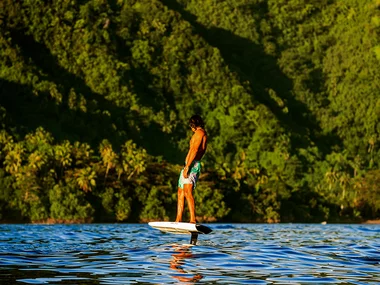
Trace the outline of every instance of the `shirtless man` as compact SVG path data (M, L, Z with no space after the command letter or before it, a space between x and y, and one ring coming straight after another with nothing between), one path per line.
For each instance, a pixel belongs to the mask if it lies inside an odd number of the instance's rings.
M188 204L190 215L190 223L196 223L195 212L195 207L193 195L193 189L195 189L197 181L200 175L201 167L200 161L205 153L207 145L207 134L204 128L204 123L201 117L197 115L195 115L190 118L189 123L191 128L194 133L190 141L190 146L185 162L185 167L181 171L180 176L178 182L178 196L177 213L176 222L181 222L184 206L184 199L185 197Z

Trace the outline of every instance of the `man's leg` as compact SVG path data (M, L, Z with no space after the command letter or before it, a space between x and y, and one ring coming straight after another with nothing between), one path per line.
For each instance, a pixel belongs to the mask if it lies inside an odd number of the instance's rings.
M178 193L177 210L177 216L175 222L180 222L182 221L182 217L184 206L184 189L181 189L179 186L178 188Z
M192 191L193 193L193 185L191 184L184 184L184 194L186 198L190 214L190 223L196 223L195 212L195 205L193 196Z

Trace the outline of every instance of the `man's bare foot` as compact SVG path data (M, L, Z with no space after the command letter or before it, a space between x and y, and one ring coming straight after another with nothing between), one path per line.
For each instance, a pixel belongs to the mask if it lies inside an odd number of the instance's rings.
M196 224L196 221L191 221L188 223Z

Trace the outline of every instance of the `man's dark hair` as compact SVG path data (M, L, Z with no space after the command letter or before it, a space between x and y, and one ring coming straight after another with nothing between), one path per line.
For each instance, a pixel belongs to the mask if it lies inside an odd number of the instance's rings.
M199 127L204 128L205 123L204 122L200 116L198 115L193 115L189 120L190 127L195 128Z

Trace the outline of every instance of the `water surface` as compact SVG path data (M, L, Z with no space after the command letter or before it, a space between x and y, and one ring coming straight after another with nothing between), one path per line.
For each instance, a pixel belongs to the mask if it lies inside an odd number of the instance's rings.
M210 224L213 232L208 235L200 235L196 246L188 246L190 236L165 234L144 224L91 224L89 225L0 225L0 284L181 284L188 283L211 284L380 284L380 225L316 225L294 224Z

